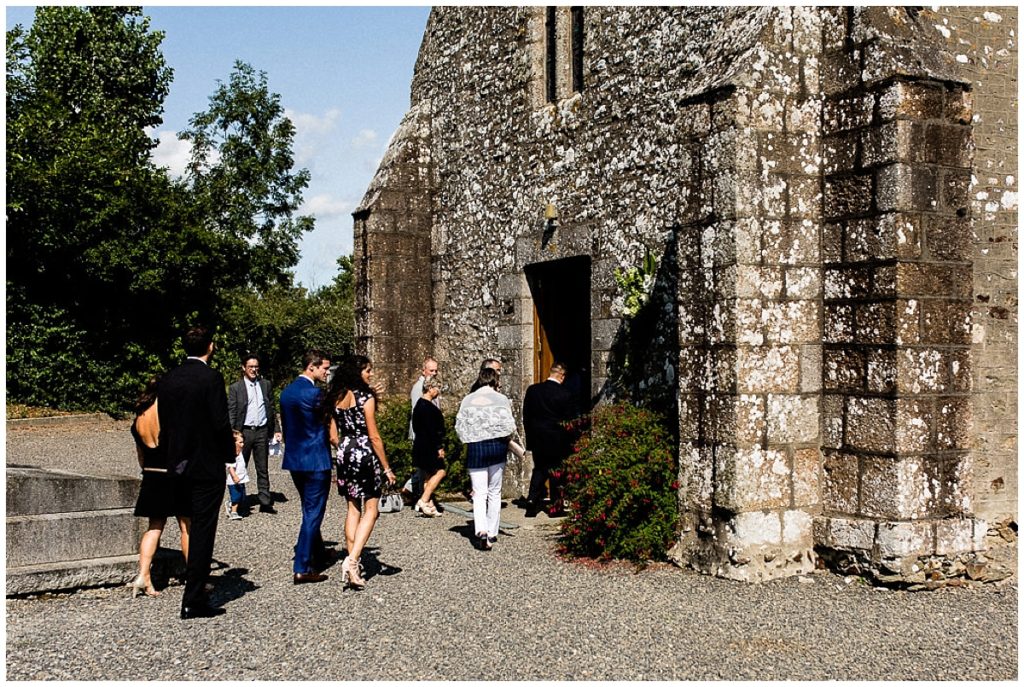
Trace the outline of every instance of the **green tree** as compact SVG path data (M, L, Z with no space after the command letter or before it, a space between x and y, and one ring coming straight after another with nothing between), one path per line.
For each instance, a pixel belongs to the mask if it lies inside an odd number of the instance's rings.
M193 144L193 159L185 179L173 180L149 158L155 143L146 130L159 125L172 74L159 51L163 33L149 30L149 23L138 8L94 7L40 7L29 31L17 26L7 33L7 229L8 397L12 400L65 408L124 408L146 376L180 360L175 347L183 327L194 322L218 323L224 336L234 333L222 322L247 298L265 328L264 339L278 338L289 352L305 321L299 317L270 321L307 295L292 287L291 269L297 263L299 235L313 226L313 218L296 216L309 173L292 171L294 129L262 74L238 62L227 84L218 84L207 111L195 115L182 137ZM233 369L233 359L217 362Z
M293 172L294 161L292 150L295 128L285 114L278 95L269 91L265 72L257 72L248 64L237 61L227 83L219 82L206 111L192 116L189 128L179 134L179 138L191 142L192 149L186 180L192 193L196 218L219 248L210 256L235 262L234 268L215 259L194 267L197 271L225 274L237 278L222 286L248 286L260 290L272 284L291 285L291 270L299 260L298 238L315 225L312 216L296 216L310 173L304 169Z
M132 313L141 307L131 286L146 282L135 275L145 238L167 216L163 205L175 195L165 175L151 165L149 155L154 143L145 129L159 125L172 74L159 49L164 34L151 30L138 8L104 7L39 7L30 31L18 26L7 33L7 290L8 338L8 395L13 399L47 401L67 407L108 406L134 384L124 370L150 367L157 361L129 333L139 331Z
M305 340L307 345L329 351L336 355L349 353L353 350L355 326L354 313L354 268L351 256L343 255L338 258L337 262L339 270L330 284L319 289L309 296L310 306L308 320L305 327Z
M260 293L250 289L239 289L232 292L223 323L223 347L232 353L219 357L216 364L224 366L225 375L235 376L239 355L249 352L257 352L262 358L262 374L278 387L288 383L297 373L301 356L306 349L315 347L337 355L351 352L354 340L354 279L351 256L341 256L338 260L339 271L330 284L312 292L304 288L287 285L272 285Z

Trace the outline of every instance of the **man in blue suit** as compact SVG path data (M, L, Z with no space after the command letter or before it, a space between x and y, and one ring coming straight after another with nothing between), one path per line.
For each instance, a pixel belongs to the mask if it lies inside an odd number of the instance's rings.
M280 394L280 418L285 448L282 468L289 471L299 495L302 509L302 521L296 545L293 568L293 584L321 582L328 578L314 569L315 559L325 557L320 530L328 499L331 476L331 461L328 434L321 405L322 393L316 384L326 382L331 362L328 355L318 350L309 350L303 356L303 372Z

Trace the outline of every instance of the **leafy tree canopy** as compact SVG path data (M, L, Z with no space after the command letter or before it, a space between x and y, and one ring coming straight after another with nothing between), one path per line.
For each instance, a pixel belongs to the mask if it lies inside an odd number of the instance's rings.
M206 111L193 116L187 129L178 136L192 144L192 153L186 176L204 228L221 239L230 250L232 258L244 266L245 285L262 288L274 283L286 285L291 283L291 270L298 261L298 238L313 227L313 217L295 217L310 177L307 170L292 171L294 164L292 145L295 133L294 125L284 115L279 96L269 91L265 72L257 72L248 64L237 61L227 83L219 82Z
M299 236L313 227L313 218L296 216L310 175L306 170L293 171L294 126L284 115L279 96L269 91L266 75L238 61L226 83L219 83L205 112L196 114L180 137L192 143L192 158L185 179L174 179L152 163L150 128L158 126L173 74L160 52L163 32L152 31L138 7L39 7L30 30L18 26L7 33L7 235L8 395L11 400L69 408L124 408L145 376L177 362L176 344L184 327L193 323L219 324L222 338L237 348L282 349L286 358L311 339L321 342L351 341L351 290L335 284L312 294L292 286L292 269L297 262ZM309 313L319 310L324 319L319 326Z

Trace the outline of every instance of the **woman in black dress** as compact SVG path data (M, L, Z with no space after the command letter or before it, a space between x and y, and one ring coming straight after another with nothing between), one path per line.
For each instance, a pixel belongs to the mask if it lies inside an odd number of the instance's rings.
M415 436L412 453L414 467L419 468L424 477L423 494L414 509L429 517L438 517L442 514L436 509L431 500L433 494L446 474L445 467L443 443L445 433L444 418L441 410L434 405L434 399L440 394L440 384L435 376L426 379L423 384L423 394L414 407L412 415L412 423Z
M139 464L142 469L142 481L134 515L149 518L148 530L142 536L139 549L139 575L131 585L133 598L142 592L147 596L158 596L150 578L150 567L168 517L175 516L179 524L182 551L187 561L191 508L188 493L181 478L169 469L165 446L161 445L156 393L159 377L152 377L137 400L135 408L136 416L131 426L131 433L135 443Z

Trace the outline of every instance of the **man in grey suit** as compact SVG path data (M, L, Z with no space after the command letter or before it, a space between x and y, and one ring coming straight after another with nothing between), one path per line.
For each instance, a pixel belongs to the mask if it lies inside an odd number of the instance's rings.
M260 512L275 514L270 488L268 461L268 444L271 433L275 432L275 415L271 395L270 383L259 376L259 360L256 354L248 353L242 356L242 378L229 386L228 399L229 416L232 429L242 432L243 440L243 454L247 466L252 456L256 471Z

